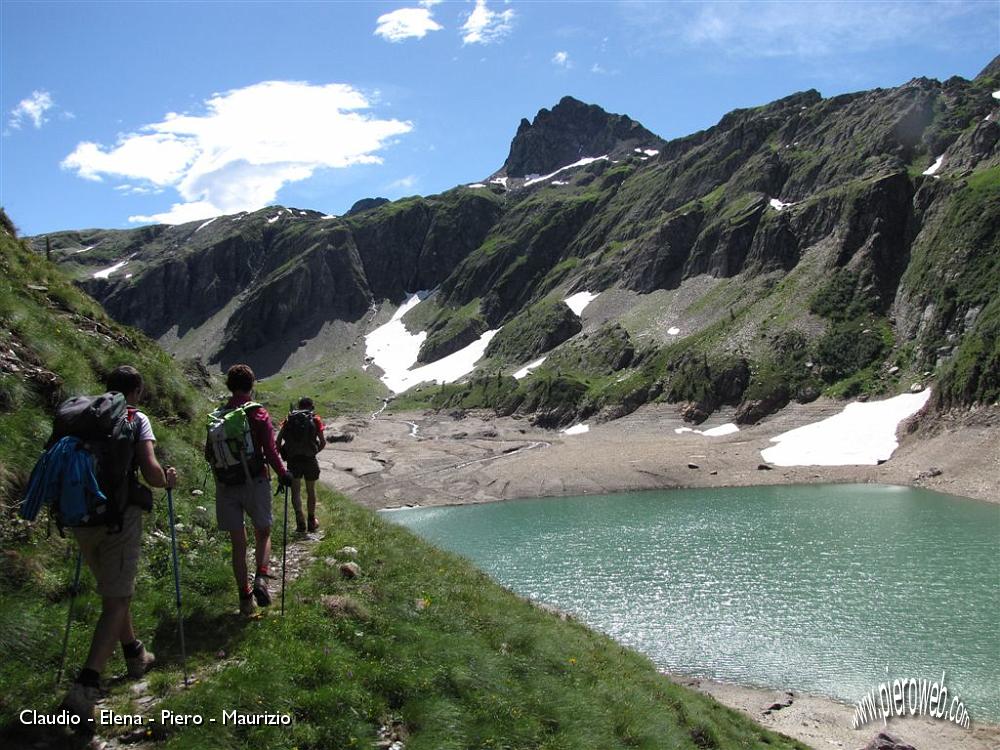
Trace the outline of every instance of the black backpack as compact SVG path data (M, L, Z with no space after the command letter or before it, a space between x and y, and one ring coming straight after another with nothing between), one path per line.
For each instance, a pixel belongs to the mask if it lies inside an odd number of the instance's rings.
M48 504L60 530L65 526L107 526L112 529L120 529L124 510L129 501L131 484L136 484L135 449L139 425L135 410L127 406L124 395L115 391L95 396L77 396L62 402L56 409L52 433L46 445L46 451L36 464L21 511L24 517L33 519L42 504ZM66 475L73 461L54 463L60 452L64 455L71 452L76 461L84 454L101 494L78 488L74 479Z
M306 409L294 410L289 413L282 430L282 454L284 458L299 457L311 457L317 454L317 432L314 411Z

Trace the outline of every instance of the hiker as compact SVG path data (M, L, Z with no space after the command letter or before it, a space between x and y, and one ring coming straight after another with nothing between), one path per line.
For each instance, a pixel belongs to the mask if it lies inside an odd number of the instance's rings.
M290 412L288 416L282 423L278 433L277 444L279 452L286 461L293 478L291 489L292 502L296 515L296 533L316 532L319 526L316 516L316 482L319 477L320 471L316 456L325 446L324 427L321 417L315 413L313 400L308 397L303 397L298 400L297 409ZM308 525L302 508L301 495L301 479L305 480L307 495Z
M81 724L86 728L100 694L100 676L116 645L121 644L129 678L138 679L155 663L155 657L135 635L130 609L141 551L142 507L127 501L122 511L120 530L106 526L72 527L71 531L78 543L84 560L96 579L96 589L102 600L102 611L95 627L88 656L61 706L81 718ZM123 394L128 405L125 418L134 435L135 449L129 471L130 490L139 484L134 472L137 467L150 487L176 487L177 475L173 467L162 468L154 454L155 437L148 417L135 407L143 395L143 378L133 366L120 366L111 373L106 382L107 390ZM141 493L130 491L130 498Z
M275 446L275 437L269 414L263 406L250 400L256 376L249 366L237 363L227 371L226 385L233 395L213 416L220 420L227 416L243 417L249 444L230 469L221 466L217 449L212 446L212 427L206 445L206 456L212 465L216 481L216 513L218 529L229 532L232 544L232 566L239 594L239 606L241 614L252 615L257 605L264 607L272 603L268 587L271 544L272 509L268 465L276 472L280 486L292 486L292 476L287 470ZM248 584L247 547L244 512L250 517L254 528L256 569L252 587Z

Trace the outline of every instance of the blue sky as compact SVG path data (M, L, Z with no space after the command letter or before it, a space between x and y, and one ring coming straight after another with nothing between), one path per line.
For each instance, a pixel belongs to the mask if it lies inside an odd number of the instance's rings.
M24 234L87 227L130 227L152 222L193 220L276 203L340 214L361 197L427 195L486 177L502 165L518 122L568 95L632 117L666 139L710 126L731 109L759 104L812 87L826 95L900 84L916 76L973 78L1000 49L1000 2L510 2L483 0L452 2L53 2L2 0L0 7L0 100L3 134L0 138L0 202Z

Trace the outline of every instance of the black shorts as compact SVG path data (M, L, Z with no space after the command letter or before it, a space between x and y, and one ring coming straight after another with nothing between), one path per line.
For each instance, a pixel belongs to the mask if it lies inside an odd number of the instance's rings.
M319 465L315 456L292 456L287 461L287 466L289 470L294 478L303 478L309 481L314 481L318 480L320 473Z

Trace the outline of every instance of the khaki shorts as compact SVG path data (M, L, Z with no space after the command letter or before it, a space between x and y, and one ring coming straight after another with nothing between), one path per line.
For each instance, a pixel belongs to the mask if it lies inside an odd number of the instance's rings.
M77 540L85 562L97 581L97 593L103 597L130 597L134 595L137 572L141 549L142 513L138 507L130 506L124 510L122 529L119 533L110 533L106 527L94 527L72 528L71 531Z
M262 529L270 528L272 524L271 484L267 478L259 478L246 484L233 486L216 483L216 513L218 528L224 531L237 531L244 528L243 512L249 515L255 528Z

